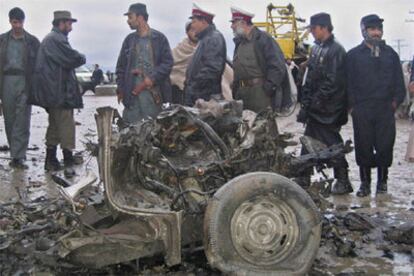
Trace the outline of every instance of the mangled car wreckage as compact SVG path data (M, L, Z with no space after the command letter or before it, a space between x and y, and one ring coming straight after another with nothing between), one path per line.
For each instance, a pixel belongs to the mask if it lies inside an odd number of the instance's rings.
M67 238L65 244L71 251L72 261L97 267L159 254L164 255L166 264L170 266L181 263L181 249L202 245L210 265L226 273L247 274L302 274L308 271L318 250L321 234L321 220L317 208L308 193L290 179L311 166L332 162L346 151L342 145L312 151L312 142L306 143L311 153L298 158L286 153L289 135L279 134L276 122L276 115L269 111L258 114L242 110L242 103L237 101L212 101L199 103L197 109L175 105L165 108L156 119L143 121L131 126L116 127L114 123L115 110L109 107L99 108L96 115L99 143L98 161L101 179L104 183L106 200L112 211L125 227L114 226L110 231L117 234L117 239L107 239L107 243L97 242L96 237L92 237L88 246L96 244L91 250L83 243L76 246L76 237ZM91 259L92 254L100 257Z

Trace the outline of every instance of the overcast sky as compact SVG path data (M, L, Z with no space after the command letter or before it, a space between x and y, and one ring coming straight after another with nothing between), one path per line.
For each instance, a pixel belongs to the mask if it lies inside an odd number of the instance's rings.
M87 55L87 63L99 63L105 68L114 68L123 39L131 31L126 23L126 18L123 14L133 2L124 0L0 0L0 33L10 30L8 19L8 11L15 6L22 8L26 14L25 28L41 40L50 31L53 11L63 9L71 11L73 16L78 20L69 36L71 46ZM330 13L333 21L335 35L345 48L349 49L360 43L362 39L359 28L360 17L372 13L378 13L384 20L384 37L391 46L396 46L396 39L402 39L401 59L410 59L414 53L414 0L297 0L285 1L277 0L272 3L280 5L291 3L295 6L298 15L308 20L311 15L322 11ZM168 37L171 47L175 47L184 35L184 26L191 12L192 0L151 0L141 2L147 4L150 26L162 32ZM225 36L227 43L228 55L232 55L234 47L230 25L230 6L234 5L256 14L254 21L264 21L266 13L266 6L272 1L268 0L241 0L235 1L221 0L199 0L195 2L203 8L216 14L215 21L217 27Z

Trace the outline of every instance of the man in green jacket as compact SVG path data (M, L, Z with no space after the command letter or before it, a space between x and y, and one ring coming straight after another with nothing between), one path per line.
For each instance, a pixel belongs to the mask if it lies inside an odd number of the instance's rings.
M10 153L12 160L9 166L19 169L27 169L25 162L30 133L30 127L31 107L28 103L28 95L35 63L39 42L37 38L25 31L24 27L25 15L22 9L16 7L10 10L9 15L9 21L11 25L11 30L5 33L0 35L0 93L3 106L4 120L7 138L10 149Z
M233 91L233 98L243 100L244 109L248 109L255 112L259 112L271 107L276 111L281 112L292 105L290 86L284 56L279 46L270 35L260 30L252 24L252 19L254 15L239 8L231 7L232 16L232 27L234 34L235 49L233 63L234 74Z

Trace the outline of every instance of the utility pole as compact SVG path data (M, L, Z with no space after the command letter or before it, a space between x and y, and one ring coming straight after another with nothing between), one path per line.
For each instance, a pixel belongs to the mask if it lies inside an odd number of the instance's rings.
M404 20L406 21L404 22L409 23L414 23L414 19L412 18L408 18ZM414 15L414 10L410 10L409 9L408 14L413 15Z
M414 23L414 18L407 18L406 20L405 18L405 23ZM408 12L409 15L414 16L414 9L410 10ZM412 52L410 58L414 55L413 54Z

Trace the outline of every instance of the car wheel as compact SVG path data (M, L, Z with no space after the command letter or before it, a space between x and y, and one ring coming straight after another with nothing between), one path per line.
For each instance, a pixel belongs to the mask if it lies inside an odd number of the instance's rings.
M321 218L316 206L308 194L299 186L287 178L274 173L258 172L245 174L233 179L220 188L209 201L204 218L204 247L209 264L225 273L248 275L258 275L262 274L283 275L305 274L311 267L318 250L321 236Z

